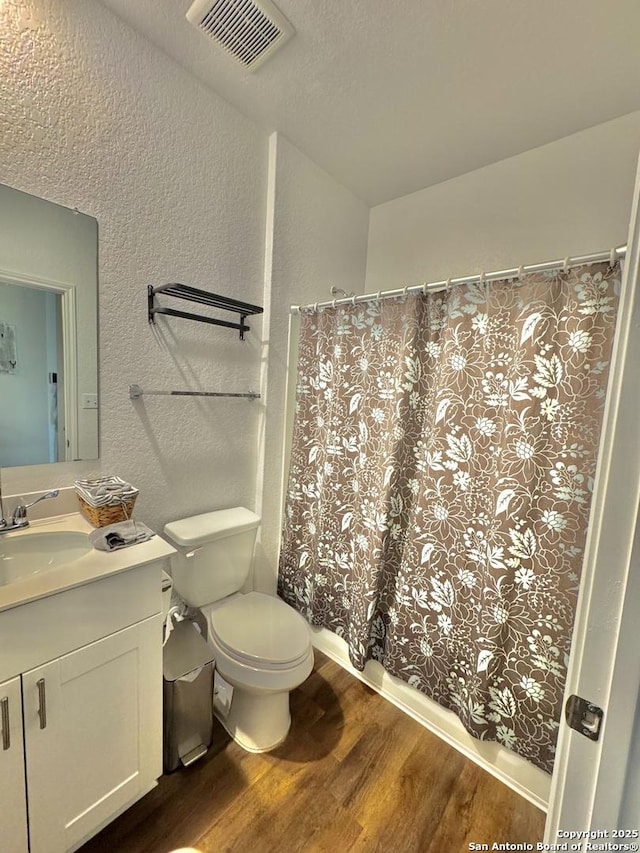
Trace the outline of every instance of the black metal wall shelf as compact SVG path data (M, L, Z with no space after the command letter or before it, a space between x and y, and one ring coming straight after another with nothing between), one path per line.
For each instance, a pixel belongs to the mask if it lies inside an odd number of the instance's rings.
M264 308L237 300L198 289L187 285L175 283L156 286L149 285L147 289L148 293L148 323L155 323L155 314L163 314L239 330L239 337L243 341L245 332L251 329L245 322L247 316L262 313ZM239 314L239 322L232 322L210 317L155 305L155 294L162 294Z

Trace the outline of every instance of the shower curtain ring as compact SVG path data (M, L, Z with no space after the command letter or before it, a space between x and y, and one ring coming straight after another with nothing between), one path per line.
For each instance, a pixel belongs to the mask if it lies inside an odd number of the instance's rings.
M479 284L481 285L485 285L486 281L486 274L485 272L481 272L479 276Z
M518 279L522 280L524 276L524 265L520 265L517 272Z
M617 259L617 251L615 247L610 250L610 256L609 263L612 268L615 264Z
M314 303L313 311L316 313L318 312L318 302Z
M403 290L403 298L406 298L408 294L409 286L405 286Z
M376 298L378 302L381 301L381 295L382 291L379 290L377 293L377 294Z
M336 307L336 299L332 300L332 308L335 309Z
M569 269L569 258L570 257L566 256L563 262L562 271L566 273Z
M424 282L422 289L423 295L425 295L425 297L428 293L428 282Z

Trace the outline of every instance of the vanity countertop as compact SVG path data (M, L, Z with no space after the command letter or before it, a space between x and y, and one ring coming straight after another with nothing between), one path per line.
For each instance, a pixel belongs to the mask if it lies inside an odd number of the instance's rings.
M0 611L6 610L128 570L134 567L169 558L176 550L156 534L150 540L112 552L106 552L93 549L63 567L37 573L12 583L0 586ZM26 530L11 532L2 535L3 539L26 537L34 533L79 532L89 534L96 529L79 513L72 513L30 522Z

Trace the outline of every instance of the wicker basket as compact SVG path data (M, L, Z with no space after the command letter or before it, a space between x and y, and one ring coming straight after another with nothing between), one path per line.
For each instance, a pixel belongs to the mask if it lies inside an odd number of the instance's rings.
M97 528L131 519L137 495L125 501L112 505L97 507L90 506L80 495L76 493L81 512L84 516L93 526Z

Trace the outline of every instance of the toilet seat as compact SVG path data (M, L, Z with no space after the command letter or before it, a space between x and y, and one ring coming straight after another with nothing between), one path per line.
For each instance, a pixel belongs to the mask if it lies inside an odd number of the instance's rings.
M232 660L247 666L265 670L280 670L294 668L308 657L311 646L309 630L303 618L288 605L276 597L256 592L252 592L232 598L209 613L209 627L212 641Z

